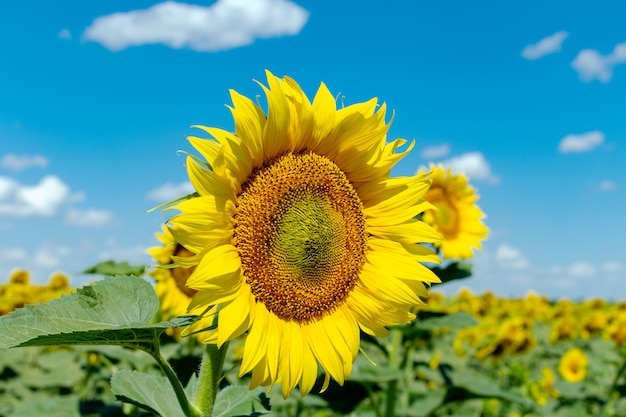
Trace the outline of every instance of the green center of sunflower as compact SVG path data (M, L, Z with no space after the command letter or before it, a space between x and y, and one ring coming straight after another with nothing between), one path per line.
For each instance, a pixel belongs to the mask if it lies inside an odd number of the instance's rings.
M299 190L290 194L290 201L283 202L280 207L281 211L276 221L277 231L272 252L277 268L297 279L322 282L324 278L323 273L331 266L330 264L335 258L334 254L341 252L341 246L343 239L342 217L322 198L318 195L304 190Z
M313 153L289 154L273 158L250 176L237 200L236 223L233 239L241 258L244 275L257 301L263 303L268 310L285 320L306 323L332 313L347 297L358 281L367 248L367 236L362 204L352 185L338 166L325 157Z

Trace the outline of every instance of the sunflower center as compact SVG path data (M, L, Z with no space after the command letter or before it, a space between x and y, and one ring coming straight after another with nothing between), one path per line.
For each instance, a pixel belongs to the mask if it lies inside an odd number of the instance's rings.
M338 166L325 157L310 152L297 154L289 153L276 157L252 173L237 200L236 224L233 239L241 258L244 275L256 300L283 320L306 323L332 313L347 297L358 281L367 248L367 236L362 204L352 185Z
M171 269L171 274L179 290L188 297L192 297L197 291L190 288L186 286L186 282L195 269L195 267L184 268L180 267L175 268ZM188 250L178 243L176 247L173 254L175 256L185 257L189 257L194 256L194 253Z

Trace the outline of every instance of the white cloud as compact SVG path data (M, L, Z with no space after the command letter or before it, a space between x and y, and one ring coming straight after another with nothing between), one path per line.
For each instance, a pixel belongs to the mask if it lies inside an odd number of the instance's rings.
M596 268L592 265L588 263L584 262L577 262L573 264L568 268L568 272L571 276L578 277L590 277L596 275Z
M115 239L108 239L103 247L98 254L98 259L102 261L112 259L120 261L128 261L129 263L142 264L153 264L154 261L151 256L147 254L146 249L149 247L154 246L154 244L136 244L131 246L124 243L120 243Z
M48 242L40 245L40 246L35 253L34 260L34 264L39 268L55 268L64 264L63 258L66 258L70 256L72 252L69 248Z
M61 39L67 40L71 40L72 38L71 32L66 28L64 28L59 32L58 37Z
M515 248L504 243L499 245L496 251L495 256L500 265L506 268L519 269L524 268L528 266L528 262L519 250Z
M491 183L499 183L500 179L491 172L490 166L481 152L470 152L448 159L442 163L445 167L449 167L453 172L467 175L471 180L482 181L487 181Z
M68 186L56 176L49 175L42 178L38 185L32 186L22 185L15 181L9 178L0 176L0 215L16 217L47 217L54 216L62 205L66 202L70 195L70 190Z
M617 184L614 182L610 180L603 180L599 185L599 189L602 191L611 191L616 189L617 188Z
M21 261L27 259L27 252L20 248L8 248L0 251L0 259L4 262L14 262Z
M115 225L116 221L113 212L105 210L88 209L86 210L70 209L67 213L65 219L66 223L73 226L84 227L98 228Z
M592 131L582 134L570 134L561 139L558 148L561 153L583 152L588 151L598 146L604 142L605 136L601 131Z
M1 167L9 170L18 171L26 169L32 167L46 167L48 164L48 160L44 156L40 155L25 155L5 154L0 161L0 165Z
M563 41L568 37L568 33L564 31L560 31L550 36L541 39L538 43L526 46L523 50L521 56L530 60L538 59L548 54L560 51Z
M444 157L448 155L450 151L450 146L447 144L441 144L443 145L431 146L427 147L422 150L421 155L422 159L434 159Z
M626 271L626 266L623 265L617 262L607 262L602 265L602 269L607 272L612 273L610 272L615 272Z
M168 202L186 195L195 192L195 190L190 182L186 181L178 184L168 182L159 187L148 192L145 198L152 201L163 202Z
M167 1L155 5L147 9L116 13L96 18L83 34L85 39L100 43L111 51L117 51L133 46L148 44L164 44L176 49L187 48L199 51L213 51L224 50L251 44L258 38L269 38L297 34L308 20L309 12L289 0L219 0L210 6L203 6Z
M611 54L605 55L600 54L597 50L589 49L581 50L571 64L571 65L578 73L580 79L586 82L589 82L595 79L605 83L611 81L614 67L620 64L626 62L626 41L625 43L617 44Z

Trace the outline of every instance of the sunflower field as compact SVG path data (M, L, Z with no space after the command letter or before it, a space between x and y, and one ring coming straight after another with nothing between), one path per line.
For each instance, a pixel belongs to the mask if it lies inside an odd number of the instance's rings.
M323 376L318 379L312 393L304 397L296 394L284 399L278 390L249 390L240 386L249 382L249 377L238 378L237 371L243 352L243 341L235 338L225 360L225 377L219 382L223 393L231 392L232 400L220 415L259 415L267 413L283 416L499 416L626 416L626 303L611 303L601 300L575 302L568 300L553 301L534 294L518 299L500 298L490 293L478 295L465 291L445 298L442 293L432 291L426 306L421 307L416 322L391 329L389 337L378 339L364 336L363 353L357 357L352 373L342 386L334 382L322 393ZM143 416L154 415L136 404L122 402L111 386L111 377L117 373L139 371L157 375L159 368L142 349L104 346L38 346L4 350L0 356L0 416L31 416L43 414L50 416ZM17 271L0 289L2 315L31 302L45 301L76 291L67 285L67 278L55 275L46 286L29 285L27 271ZM168 328L161 336L161 351L185 385L195 378L202 354L202 344L194 337L181 337L180 332ZM99 269L130 269L125 265L103 264Z
M234 133L213 127L197 126L207 137L187 137L199 155L186 153L186 170L195 191L154 209L173 214L156 234L158 245L147 250L155 262L149 266L107 261L84 270L95 277L92 283L73 289L69 277L55 273L46 285L32 285L28 271L16 269L0 287L0 417L149 416L175 417L288 416L445 417L626 416L626 302L550 300L530 292L525 298L503 299L491 293L445 296L437 290L448 281L471 278L471 259L489 233L475 191L466 177L438 164L422 168L413 176L393 177L390 169L410 151L415 143L403 139L387 140L386 106L375 99L344 107L322 82L312 101L291 77L278 78L268 71L266 85L259 83L265 95L266 107L231 90Z

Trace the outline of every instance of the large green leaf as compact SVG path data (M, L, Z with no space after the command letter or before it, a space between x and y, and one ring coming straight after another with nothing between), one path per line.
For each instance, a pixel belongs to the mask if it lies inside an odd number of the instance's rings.
M166 377L162 376L146 374L135 371L125 370L121 370L115 373L111 379L111 389L118 399L122 401L134 404L155 414L165 417L185 417L184 413L181 409L174 390Z
M158 299L151 285L142 279L135 277L109 277L60 298L44 303L29 305L0 318L0 348L42 345L73 345L78 344L119 345L140 348L148 351L160 334L167 328L189 325L196 320L196 316L182 316L166 322L149 324L158 309Z
M213 417L231 417L258 416L269 413L269 403L268 399L265 395L264 390L259 388L251 390L244 386L229 386L220 391L217 395L213 411Z

